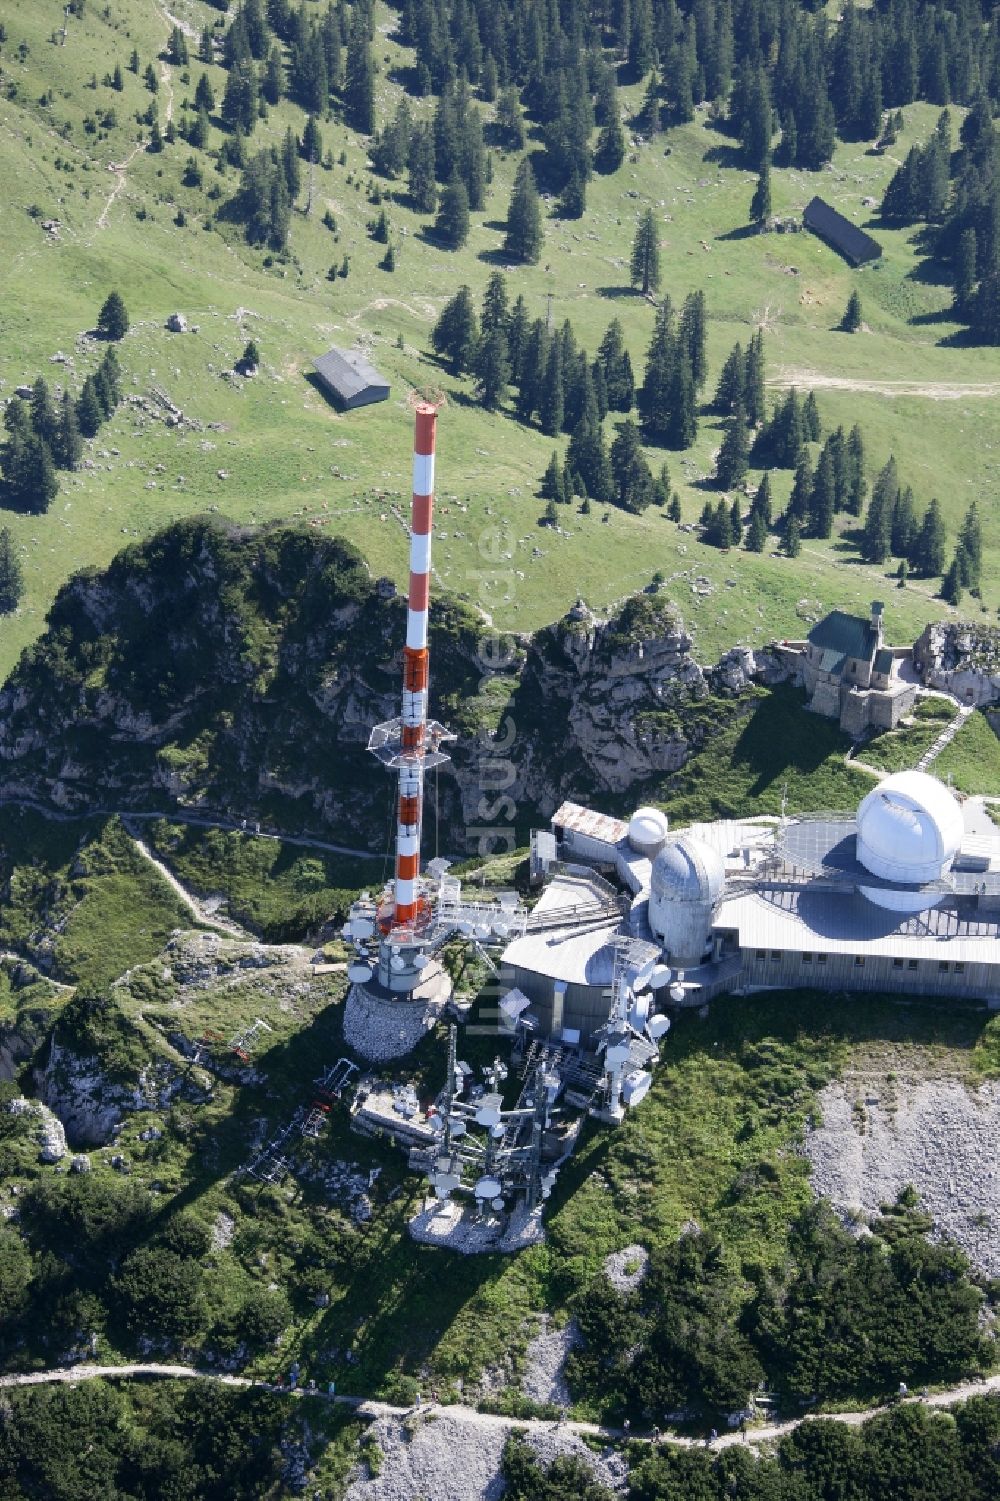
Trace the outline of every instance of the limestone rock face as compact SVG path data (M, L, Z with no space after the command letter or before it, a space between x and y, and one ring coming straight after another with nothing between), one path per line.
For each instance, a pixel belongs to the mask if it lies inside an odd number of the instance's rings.
M926 686L951 693L963 703L984 706L1000 701L1000 628L967 622L938 622L927 626L915 646L915 662Z
M341 539L293 528L254 531L195 517L121 553L106 571L87 570L68 582L52 607L46 634L26 652L0 693L0 781L6 793L69 812L191 809L377 850L384 846L387 777L366 750L371 726L398 715L406 604L372 577L360 552ZM441 848L474 848L470 830L546 817L563 798L621 794L679 769L710 730L699 707L708 696L737 696L752 682L787 676L775 655L736 648L711 670L699 666L683 623L662 594L635 595L600 619L580 600L561 621L530 636L500 635L462 601L438 594L431 606L431 714L456 732L451 761L433 779Z

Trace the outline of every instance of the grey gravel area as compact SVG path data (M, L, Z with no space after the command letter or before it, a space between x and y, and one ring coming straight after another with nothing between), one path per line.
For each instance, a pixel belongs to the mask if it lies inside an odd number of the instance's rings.
M570 1321L562 1328L551 1327L546 1318L543 1328L531 1341L526 1352L526 1364L521 1386L524 1396L537 1403L554 1403L564 1407L570 1403L570 1395L565 1376L565 1364L567 1356L579 1340L579 1332L574 1321Z
M831 1083L819 1096L823 1122L806 1135L805 1149L812 1165L812 1185L817 1195L828 1197L848 1222L859 1210L869 1215L911 1183L926 1211L934 1217L936 1234L951 1236L987 1275L1000 1276L1000 1170L995 1149L1000 1132L1000 1083L990 1082L973 1091L958 1080L945 1078L910 1083L881 1081L850 1092L842 1082Z
M364 1465L347 1490L346 1501L499 1501L507 1488L499 1472L503 1446L514 1423L504 1424L472 1415L456 1416L445 1409L430 1417L423 1416L411 1422L412 1434L406 1432L405 1420L379 1418L368 1431L382 1454L379 1476L369 1479ZM529 1440L545 1465L561 1454L580 1455L590 1464L598 1480L616 1489L621 1489L625 1478L624 1464L614 1456L597 1456L572 1432L548 1430L530 1433Z
M545 1235L540 1207L530 1212L522 1208L515 1209L505 1224L490 1220L481 1222L462 1202L451 1200L443 1203L433 1202L413 1216L408 1223L409 1235L417 1242L439 1246L464 1254L513 1253L543 1242Z
M632 1244L608 1255L604 1262L604 1270L609 1280L618 1291L630 1292L640 1285L646 1275L649 1259L648 1250L637 1244Z
M424 1002L381 1001L356 986L351 986L346 1000L343 1021L344 1039L354 1053L372 1062L380 1062L405 1056L417 1045L436 1018L437 1011L430 1011Z

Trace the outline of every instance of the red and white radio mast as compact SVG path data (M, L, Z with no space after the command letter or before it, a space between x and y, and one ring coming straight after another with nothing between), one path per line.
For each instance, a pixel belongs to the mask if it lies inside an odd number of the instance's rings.
M432 916L429 902L421 895L419 876L425 771L450 759L440 744L456 737L427 715L429 675L428 623L431 564L437 407L422 400L415 409L409 586L401 717L375 727L368 747L384 764L398 772L399 786L393 899L380 910L379 927L395 946L393 988L404 989L416 982L406 951L409 942L417 945Z

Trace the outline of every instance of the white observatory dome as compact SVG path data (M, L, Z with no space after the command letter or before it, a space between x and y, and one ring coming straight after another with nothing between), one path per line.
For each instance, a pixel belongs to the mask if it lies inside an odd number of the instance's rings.
M863 800L858 810L856 851L859 862L868 870L885 880L911 886L937 881L945 874L959 848L964 832L964 820L958 800L936 777L917 771L906 771L889 776ZM883 888L862 888L866 896L876 904L896 910L918 911L936 904L943 893L894 892Z
M668 836L668 820L666 815L658 809L648 806L638 808L629 821L627 837L630 847L637 853L651 859L660 851Z
M725 869L722 857L716 850L694 837L682 835L663 847L652 865L651 889L654 896L662 900L689 903L715 903L722 892L725 880Z
M662 942L673 964L682 967L693 967L700 963L711 943L711 928L714 909L722 894L725 882L725 868L722 856L713 848L691 836L684 835L667 842L653 861L648 915L651 929Z

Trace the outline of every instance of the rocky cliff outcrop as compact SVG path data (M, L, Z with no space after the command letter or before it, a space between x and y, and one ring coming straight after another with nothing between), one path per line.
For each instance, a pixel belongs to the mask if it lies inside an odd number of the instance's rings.
M5 792L73 811L191 808L233 814L290 831L303 828L354 844L383 841L389 781L366 749L371 725L396 716L406 604L373 581L361 555L348 542L299 529L246 530L195 517L121 553L106 571L80 573L58 595L42 638L26 652L0 694L0 781ZM452 761L439 778L441 838L457 849L470 825L525 823L549 812L565 795L617 795L679 768L707 730L698 706L710 695L737 695L768 668L740 649L707 673L694 661L690 638L667 601L654 593L629 599L607 619L597 619L582 603L556 624L529 638L499 637L459 600L437 597L431 611L432 712L457 732Z
M931 624L924 631L914 648L914 661L926 685L952 694L963 703L985 706L1000 701L1000 628L965 622Z

